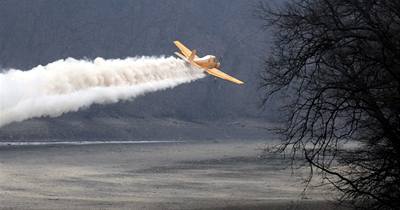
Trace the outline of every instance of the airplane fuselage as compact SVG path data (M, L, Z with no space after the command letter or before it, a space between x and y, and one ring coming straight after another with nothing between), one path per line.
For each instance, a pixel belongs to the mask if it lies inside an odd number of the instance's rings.
M199 58L197 58L193 59L194 62L200 66L206 69L217 68L221 67L220 66L220 64L216 57L212 55L206 55L206 56Z

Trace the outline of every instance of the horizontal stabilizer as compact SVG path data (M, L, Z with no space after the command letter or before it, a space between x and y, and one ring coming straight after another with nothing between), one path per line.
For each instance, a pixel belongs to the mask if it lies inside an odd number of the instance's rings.
M176 55L182 59L186 61L187 61L186 57L183 55L177 52L175 52L175 56Z

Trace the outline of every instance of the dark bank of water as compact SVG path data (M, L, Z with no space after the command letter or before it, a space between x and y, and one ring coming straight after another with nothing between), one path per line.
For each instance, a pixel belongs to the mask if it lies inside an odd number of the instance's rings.
M148 141L136 141L124 140L118 141L114 140L102 141L97 141L93 140L95 141L6 141L0 142L0 147L15 146L46 146L67 145L88 145L109 144L149 144L170 143L183 143L186 141L176 141L168 140L164 141L160 140Z

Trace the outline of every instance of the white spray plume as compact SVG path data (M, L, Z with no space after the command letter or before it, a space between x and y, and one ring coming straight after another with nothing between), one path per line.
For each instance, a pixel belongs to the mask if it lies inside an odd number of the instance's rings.
M204 73L198 69L192 68L183 61L172 57L136 57L138 58L114 59L109 59L97 58L93 61L89 60L78 60L70 58L56 61L45 66L40 65L28 71L24 71L12 69L0 74L0 127L9 123L21 121L32 118L45 116L56 117L68 112L76 111L96 103L100 104L113 103L123 100L128 100L145 93L174 87L180 84L190 82L200 78L204 77Z

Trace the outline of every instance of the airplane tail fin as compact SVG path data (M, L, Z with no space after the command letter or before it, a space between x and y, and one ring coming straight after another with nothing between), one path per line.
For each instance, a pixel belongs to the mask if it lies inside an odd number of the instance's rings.
M192 63L194 58L195 58L197 51L195 50L193 50L190 55L188 59L190 63L191 62Z

